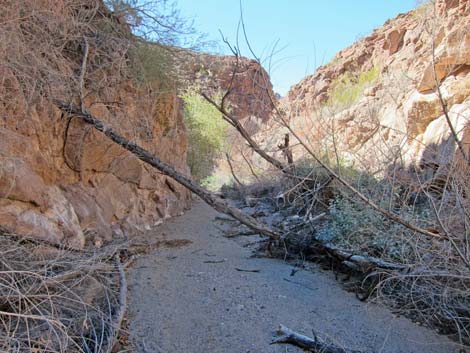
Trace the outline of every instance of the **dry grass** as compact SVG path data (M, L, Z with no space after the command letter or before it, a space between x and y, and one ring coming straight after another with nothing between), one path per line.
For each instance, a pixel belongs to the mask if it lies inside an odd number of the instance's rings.
M123 24L120 27L101 1L82 0L78 1L62 0L58 1L46 0L37 1L29 0L12 1L8 0L2 6L0 17L0 65L3 75L3 88L6 94L10 94L14 102L18 102L18 93L25 98L25 102L19 102L30 106L42 99L50 99L50 97L76 99L78 86L78 74L84 35L88 38L93 49L90 56L89 75L95 79L89 81L88 92L95 92L112 85L125 78L125 72L130 44L130 31ZM114 75L107 75L111 71Z
M20 241L8 235L2 234L0 244L0 352L107 352L114 337L114 318L119 307L119 277L113 262L113 255L120 249L113 244L98 251L76 252L25 241Z

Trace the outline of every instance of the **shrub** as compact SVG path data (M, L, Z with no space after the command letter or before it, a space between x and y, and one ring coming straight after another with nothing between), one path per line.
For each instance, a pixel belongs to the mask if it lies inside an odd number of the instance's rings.
M370 254L374 256L401 263L412 262L416 261L416 250L413 243L419 236L403 226L394 222L360 202L343 190L337 190L337 196L330 201L328 218L317 234L317 239L326 242L331 242L344 249L348 249L354 253ZM416 224L424 228L431 227L434 222L433 214L428 207L417 207L397 204L392 211L408 222ZM388 209L389 197L382 197L389 192L386 182L378 180L372 190L371 188L373 183L369 180L363 192L371 197L383 209Z
M132 75L136 83L141 84L146 84L159 85L158 89L163 90L172 90L176 87L178 80L178 75L176 66L174 63L174 54L170 48L163 47L159 44L147 42L138 42L131 52L134 65Z
M424 19L429 16L429 14L433 11L434 3L433 1L425 0L420 0L422 1L418 1L418 6L412 12L413 17L416 19Z
M332 82L328 92L329 98L326 105L332 107L344 108L356 102L362 95L365 89L378 80L379 76L379 69L374 65L370 70L364 71L358 74L358 75L352 72L347 72L337 78Z
M182 96L185 104L185 121L188 131L188 138L189 142L188 153L188 164L194 179L199 182L203 182L205 178L209 177L213 171L217 160L223 149L227 132L228 124L224 121L220 112L202 97L194 91L189 91ZM217 93L214 98L215 101L220 101L221 95Z

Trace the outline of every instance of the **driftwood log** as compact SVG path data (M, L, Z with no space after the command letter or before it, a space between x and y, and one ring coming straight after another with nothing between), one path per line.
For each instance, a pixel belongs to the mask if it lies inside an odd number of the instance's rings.
M222 213L224 213L236 219L245 225L259 233L269 237L270 239L277 240L281 238L281 233L256 220L256 219L246 214L237 208L230 206L227 202L216 195L200 186L190 179L159 159L158 157L120 135L100 120L87 111L73 104L66 103L55 99L54 103L60 110L72 118L78 118L90 125L116 143L136 156L144 162L150 165L171 178L197 195L210 206Z
M321 342L316 338L312 338L298 333L294 331L283 325L280 325L276 331L279 336L272 341L271 344L291 344L314 353L363 353L360 351L351 350L339 347L334 345Z

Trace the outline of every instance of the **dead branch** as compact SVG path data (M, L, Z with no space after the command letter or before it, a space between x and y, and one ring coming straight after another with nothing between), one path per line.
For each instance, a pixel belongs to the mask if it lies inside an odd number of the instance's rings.
M54 103L61 111L70 116L76 117L89 124L119 145L133 154L142 161L150 165L196 194L210 206L220 212L231 216L250 228L274 240L280 239L281 235L278 230L274 230L250 216L249 216L237 208L231 206L224 200L200 186L190 179L162 161L156 156L120 135L108 126L88 112L82 112L81 109L73 104L69 104L55 99Z
M112 332L111 336L109 340L108 347L103 351L106 353L111 353L113 349L116 340L119 334L126 309L127 305L127 282L125 273L118 254L114 254L114 262L117 270L119 274L119 282L120 288L118 302L119 306L114 316L112 327Z
M312 338L298 333L281 324L277 329L276 332L280 337L273 339L272 344L281 344L285 343L294 345L312 352L319 353L362 353L359 351L351 350L342 348L334 345L321 342L316 338Z
M225 153L225 156L230 169L232 175L235 181L239 186L243 186L243 184L238 178L235 173L232 162L231 161L230 157L228 153Z
M236 271L240 272L244 272L257 273L261 272L261 270L255 269L249 269L235 268Z
M260 180L258 176L255 172L251 164L244 154L242 150L240 148L240 153L242 157L247 164L250 170L252 175L254 176L257 181L261 181Z
M69 270L71 271L64 272L52 277L48 277L45 281L45 284L49 286L53 286L80 276L83 276L84 274L88 274L100 271L105 272L111 272L113 268L109 264L102 262L98 262L100 263L93 264L86 266L82 266L77 269Z
M410 268L410 266L406 265L389 262L380 259L375 257L363 255L356 255L340 249L332 244L325 244L318 242L315 247L325 251L331 255L337 258L343 262L349 262L354 264L358 266L363 270L368 269L373 269L378 268L388 270L402 271Z
M290 141L289 134L285 134L284 141L284 143L279 144L278 147L283 153L285 155L287 162L289 166L293 166L294 162L293 156L292 152L290 148Z
M202 93L202 96L221 113L225 121L235 128L246 141L253 150L264 159L281 171L284 172L288 172L288 168L281 162L264 151L254 140L246 130L237 118L232 115L226 110L224 106L219 105L212 99L204 93Z
M84 44L83 55L79 79L79 101L81 110L83 111L85 110L84 99L84 81L86 70L88 56L89 50L89 45L88 41L86 37L84 37Z
M353 186L318 157L299 135L298 135L286 121L280 112L282 121L286 127L299 142L311 157L328 172L330 176L337 180L342 184L362 201L376 211L384 215L384 216L392 221L400 224L411 230L433 238L442 238L440 234L436 234L432 232L410 223L409 222L379 206L376 203L366 196Z

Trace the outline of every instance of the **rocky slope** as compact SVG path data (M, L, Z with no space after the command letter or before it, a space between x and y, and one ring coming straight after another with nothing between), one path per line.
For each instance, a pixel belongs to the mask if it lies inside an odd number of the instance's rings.
M337 149L344 152L344 158L352 160L360 156L364 162L373 165L377 160L391 162L401 157L405 165L416 163L422 167L441 165L460 157L450 133L436 89L439 85L450 113L450 120L464 143L470 142L470 33L468 25L470 18L470 3L465 0L438 0L434 9L432 1L406 14L399 15L351 46L339 52L329 64L321 67L314 73L292 87L284 101L295 125L304 127L302 133L314 140L324 140L335 129Z
M125 46L126 37L99 31L110 17L101 1L89 1L89 6L68 1L46 1L40 2L24 0L28 16L17 13L21 7L7 2L3 13L0 64L0 226L4 231L81 249L88 242L98 246L111 239L114 234L151 227L162 219L179 214L189 205L189 193L164 176L142 164L138 159L112 143L99 133L75 119L68 121L52 103L50 98L59 98L76 102L81 52L82 34L90 38L90 54L85 86L87 97L85 103L90 112L112 125L119 132L153 152L181 172L189 174L185 159L187 144L181 104L175 92L158 90L158 84L141 85L123 75L118 78L118 71L124 67L115 68L112 56L120 50L120 39ZM94 32L87 32L91 27Z

